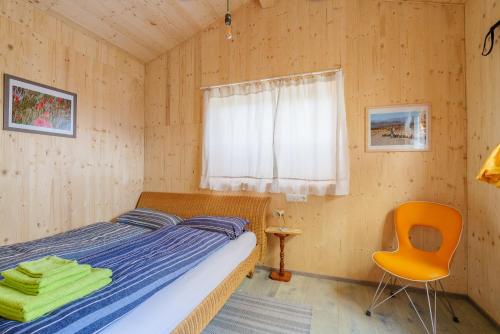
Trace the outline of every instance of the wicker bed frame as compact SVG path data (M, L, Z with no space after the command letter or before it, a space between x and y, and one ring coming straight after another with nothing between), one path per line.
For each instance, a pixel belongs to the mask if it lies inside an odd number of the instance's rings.
M264 255L266 246L265 221L266 211L270 201L270 197L231 196L225 195L190 194L143 192L137 204L137 208L149 208L176 214L184 218L188 218L199 215L236 216L244 218L250 222L249 229L254 232L257 238L257 245L248 257L242 262L182 321L172 332L176 334L191 334L200 333L218 312L247 275L253 272L256 264Z

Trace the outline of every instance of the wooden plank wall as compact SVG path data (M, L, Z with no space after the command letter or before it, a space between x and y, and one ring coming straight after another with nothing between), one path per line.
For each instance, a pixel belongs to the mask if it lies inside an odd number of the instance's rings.
M143 187L144 127L144 65L122 51L78 28L46 14L23 1L9 0L0 0L0 74L7 73L77 93L78 99L77 138L75 139L0 130L0 244L9 244L41 237L102 220L107 220L119 213L134 206Z
M199 191L202 123L202 102L200 86L220 84L335 68L340 65L344 68L351 165L351 195L344 197L310 197L307 203L286 203L283 195L273 195L271 209L282 208L286 210L288 225L304 229L304 234L287 241L286 262L289 269L362 280L378 280L380 273L370 260L373 250L394 246L392 211L399 203L409 200L429 200L454 205L466 216L466 131L465 84L464 6L460 4L358 0L309 1L297 0L279 0L271 8L261 9L257 2L250 2L233 14L235 39L232 43L223 39L223 22L218 22L146 66L145 92L145 191ZM421 102L432 103L432 150L424 153L365 153L365 106ZM455 258L452 277L445 282L451 291L466 293L467 287L466 232ZM277 241L270 237L265 265L277 266L279 262ZM437 238L418 230L414 236L415 242L426 247L435 247ZM268 224L280 223L269 215Z
M467 96L468 134L467 142L468 146L468 215L469 227L468 240L469 244L468 251L468 295L491 315L500 324L500 214L499 210L500 200L500 190L492 186L476 181L475 177L484 161L494 147L500 143L500 46L497 36L494 51L487 57L481 57L484 36L492 25L500 18L500 0L467 0L466 5L465 18L466 24Z

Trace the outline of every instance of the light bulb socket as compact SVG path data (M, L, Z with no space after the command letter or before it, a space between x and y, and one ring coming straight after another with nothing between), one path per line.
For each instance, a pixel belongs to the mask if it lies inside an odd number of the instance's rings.
M226 13L225 16L225 25L230 26L232 22L232 17L230 13Z

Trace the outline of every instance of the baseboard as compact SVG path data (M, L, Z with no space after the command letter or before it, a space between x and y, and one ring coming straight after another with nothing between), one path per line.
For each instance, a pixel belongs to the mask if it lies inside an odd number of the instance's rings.
M365 280L359 280L341 277L319 274L312 273L292 270L287 270L294 274L308 277L324 279L342 282L359 284L369 286L378 286L378 282L369 281ZM480 313L489 321L500 331L500 325L493 317L471 298L465 294L451 292L447 292L445 296L457 299L461 299L466 300L474 306L478 311ZM425 289L417 287L410 287L406 290L419 293L425 293ZM277 268L261 265L257 265L256 268L268 271L274 270L278 270ZM389 286L400 287L400 285L387 285ZM443 292L438 292L438 295L443 295Z
M295 274L303 276L324 279L338 281L340 282L353 283L369 286L378 286L379 282L376 282L364 280L360 280L341 277L313 273L291 270L286 270ZM459 293L452 292L448 292L445 294L449 297L461 299L470 299L467 295ZM425 288L413 287L414 286L406 288L409 291L423 293L425 293ZM278 270L277 268L269 267L270 266L256 265L257 268L269 271L272 270ZM402 287L399 285L386 285L389 287ZM438 295L442 295L442 292L438 291Z
M499 333L500 333L500 323L499 323L485 310L475 301L469 296L467 294L467 299L474 307L480 313L492 323L496 328Z

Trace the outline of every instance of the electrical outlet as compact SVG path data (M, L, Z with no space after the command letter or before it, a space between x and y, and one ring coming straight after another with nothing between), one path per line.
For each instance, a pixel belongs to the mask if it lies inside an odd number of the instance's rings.
M307 202L307 195L297 194L286 194L286 201L289 202Z

